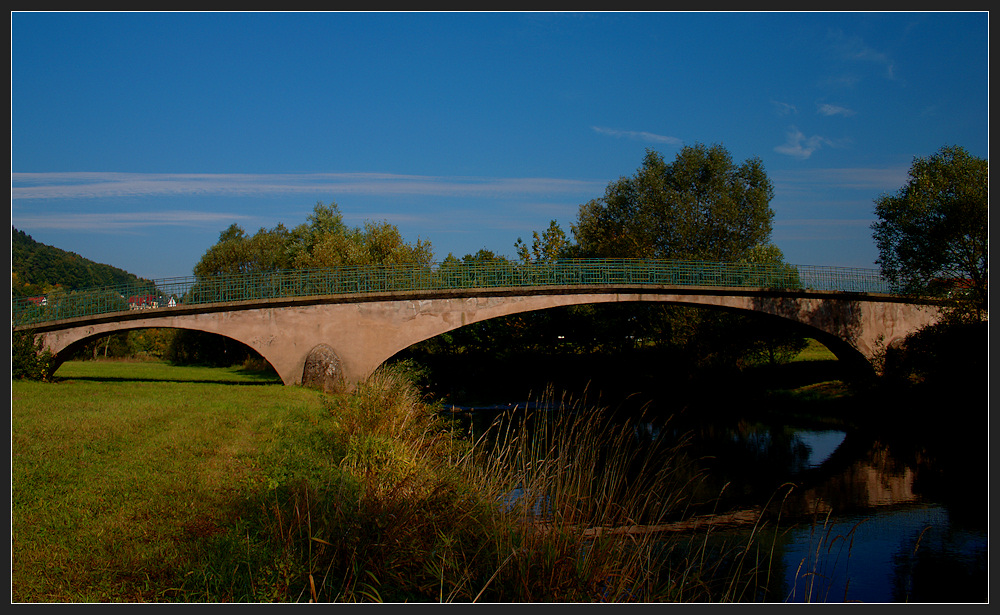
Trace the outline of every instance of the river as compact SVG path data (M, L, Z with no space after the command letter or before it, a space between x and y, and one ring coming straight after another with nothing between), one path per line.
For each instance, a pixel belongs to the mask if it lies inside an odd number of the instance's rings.
M711 507L733 512L759 510L779 500L781 516L775 541L780 582L772 583L765 600L787 602L856 602L875 603L928 602L988 602L988 440L983 427L960 423L959 417L935 408L910 407L898 420L866 422L863 417L884 407L886 400L872 400L858 394L837 397L835 404L827 401L784 403L780 397L766 397L767 403L739 403L740 391L720 396L706 391L704 404L688 401L681 412L666 408L652 411L638 439L688 437L687 451L707 473L703 491L718 494ZM460 406L453 409L468 416L474 429L482 430L511 406L525 406L524 401ZM925 425L927 416L938 417L939 427ZM844 388L840 382L810 385ZM850 415L851 421L840 420L837 415Z

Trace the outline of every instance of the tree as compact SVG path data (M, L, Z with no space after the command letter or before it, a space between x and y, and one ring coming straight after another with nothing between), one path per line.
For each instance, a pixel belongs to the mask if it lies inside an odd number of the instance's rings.
M233 224L220 234L220 240L208 249L194 268L194 274L199 277L276 270L289 268L292 263L289 259L287 246L292 236L281 223L273 229L260 228L254 235L250 236L237 224Z
M556 220L551 220L547 229L540 235L537 231L533 231L533 241L530 249L519 236L515 244L515 248L520 259L525 263L534 262L553 262L567 256L571 247L570 242L565 233Z
M928 158L914 158L907 183L894 194L881 195L875 202L875 212L879 220L871 226L879 254L877 262L885 276L901 291L913 295L942 296L953 300L953 314L961 318L981 319L988 311L988 161L971 155L961 147L945 146Z
M197 277L278 270L377 264L431 264L433 254L430 242L419 240L414 244L407 243L395 226L386 222L365 222L363 228L350 228L344 224L342 215L336 203L325 204L321 202L316 204L306 223L298 225L290 231L281 223L271 229L260 228L252 237L235 223L220 234L219 241L208 249L194 268Z
M744 260L760 245L769 243L774 213L770 206L774 190L759 158L753 158L740 165L735 165L728 151L720 145L706 146L698 144L683 147L669 166L658 152L648 149L642 165L632 177L623 177L607 186L604 197L580 206L577 223L572 229L581 254L586 256L737 261Z
M433 258L430 242L418 239L415 244L407 244L396 227L388 222L365 222L364 227L356 229L343 229L323 234L313 239L311 250L299 253L296 257L294 264L296 268L312 268L377 264L412 264L429 265Z
M642 165L633 176L621 178L608 184L603 197L582 205L572 231L577 244L572 251L583 256L611 258L651 258L782 264L782 252L771 243L773 186L758 157L737 165L723 146L698 144L682 148L669 165L658 152L647 150ZM769 349L801 346L800 338L764 329L756 320L736 314L714 313L694 308L648 304L637 306L608 306L601 309L600 320L610 339L653 339L657 345L671 345L691 353L691 364L700 363L745 365L762 345Z

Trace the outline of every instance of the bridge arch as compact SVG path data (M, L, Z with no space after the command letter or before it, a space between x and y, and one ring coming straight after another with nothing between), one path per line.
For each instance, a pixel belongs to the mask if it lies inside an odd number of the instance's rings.
M803 322L789 314L774 314L763 308L763 304L750 306L733 306L704 301L702 297L688 297L681 299L662 299L648 293L643 296L628 294L601 296L598 301L591 298L583 298L577 303L569 302L556 306L531 307L525 306L519 310L453 326L441 332L418 339L412 343L417 344L447 332L454 331L473 324L512 315L579 305L607 305L613 303L663 303L671 305L723 311L777 321L789 329L798 331L805 336L815 339L823 345L853 372L863 374L872 371L873 365L870 359L863 351L843 338L819 326L814 322ZM410 346L398 349L383 361L387 361Z
M141 325L134 324L134 321L126 321L116 326L106 328L97 326L87 328L82 331L80 336L67 337L65 346L54 355L54 363L53 370L57 371L62 364L93 340L116 333L149 329L171 329L211 333L235 342L243 346L248 345L241 340L222 333L218 333L194 327L145 322ZM266 361L266 357L262 357Z

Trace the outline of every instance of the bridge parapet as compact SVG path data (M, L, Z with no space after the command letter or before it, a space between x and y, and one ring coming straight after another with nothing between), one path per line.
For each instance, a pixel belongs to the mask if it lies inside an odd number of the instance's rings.
M445 290L576 286L643 285L788 290L807 290L867 294L891 294L891 287L878 270L806 265L634 259L569 259L555 262L527 263L502 260L465 262L451 260L423 265L379 265L244 273L209 277L175 277L121 286L55 293L44 297L12 298L12 324L19 330L54 321L137 310L156 310L160 308L318 296Z

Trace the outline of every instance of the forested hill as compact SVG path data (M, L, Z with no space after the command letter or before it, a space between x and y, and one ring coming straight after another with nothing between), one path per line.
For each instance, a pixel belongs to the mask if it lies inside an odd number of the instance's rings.
M66 290L75 290L93 287L108 286L131 283L140 279L136 276L113 266L93 262L77 254L37 242L24 232L12 227L11 263L12 275L12 295L17 296L31 296L43 294L58 286Z

